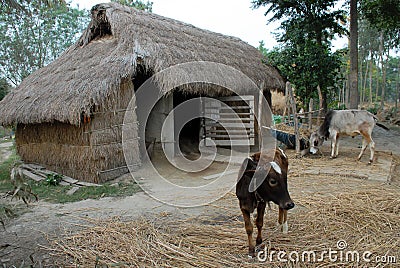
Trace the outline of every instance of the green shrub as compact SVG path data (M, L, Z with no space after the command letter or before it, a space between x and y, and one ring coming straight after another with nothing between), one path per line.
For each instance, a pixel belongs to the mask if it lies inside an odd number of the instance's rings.
M45 180L48 185L56 186L60 183L62 179L62 175L58 174L48 174L46 178L46 180Z

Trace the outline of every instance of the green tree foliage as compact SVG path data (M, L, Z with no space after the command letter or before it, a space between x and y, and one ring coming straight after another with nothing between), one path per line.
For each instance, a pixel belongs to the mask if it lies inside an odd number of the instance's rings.
M0 41L2 45L0 52L0 77L4 77L13 84L17 85L27 76L37 69L42 67L49 63L59 56L65 49L74 43L79 36L79 33L83 30L89 19L85 11L72 8L67 5L52 5L50 8L46 1L19 1L15 0L23 9L17 9L8 5L1 5L0 22Z
M153 2L148 1L146 2L139 0L111 0L111 2L115 2L128 6L133 7L137 9L142 10L149 12L153 12L152 11Z
M32 1L26 0L19 0L21 1L15 0L0 0L0 3L5 6L12 9L17 9L22 11L29 12L29 11L25 9L23 4L28 4ZM66 5L66 4L65 0L37 0L37 3L42 4L48 7L53 7L59 5Z
M266 15L273 15L268 21L282 20L280 29L284 31L277 35L280 46L267 54L271 63L279 68L281 72L295 87L296 94L306 105L310 97L318 97L317 88L320 87L323 95L323 108L327 108L327 98L333 95L335 85L337 81L340 64L340 55L332 53L330 49L331 41L335 34L342 35L346 33L346 29L342 26L341 22L345 21L345 12L342 10L332 10L336 1L332 0L304 0L300 1L290 0L254 0L253 4L255 8L263 6L267 7Z
M382 89L384 84L387 91L387 93L383 100L395 100L397 97L396 90L396 84L398 79L396 74L399 70L399 68L396 64L400 57L394 57L393 49L396 47L396 42L392 35L386 30L381 30L374 26L370 21L364 18L360 20L359 27L359 58L360 66L359 79L360 77L359 89L361 94L360 102L376 102L382 99ZM383 75L385 72L386 76Z
M387 94L389 99L394 100L395 100L400 97L399 95L400 85L400 57L389 57L387 69Z
M332 10L337 0L265 0L253 0L253 7L258 8L262 6L268 7L268 8L264 15L272 15L268 22L283 20L284 25L280 27L284 31L279 40L284 43L288 38L285 32L289 29L301 27L306 38L311 39L315 39L317 43L328 42L332 39L335 34L342 35L346 33L346 29L338 22L342 22L346 20L345 13L343 10Z
M268 57L267 56L269 52L268 49L265 48L265 44L264 41L259 41L259 44L258 49L262 54L264 57Z
M397 76L393 75L393 69L398 71L398 67L393 67L393 51L400 48L400 2L391 0L365 0L360 1L361 13L359 24L359 44L360 54L359 61L361 65L359 77L362 82L359 86L361 96L360 101L365 102L367 96L370 103L375 102L380 100L382 109L384 106L384 102L388 100L393 100L397 98L397 89L393 85L393 78ZM367 77L368 75L369 85L367 90Z
M362 16L366 19L376 28L380 31L385 31L394 38L398 39L397 40L396 45L399 46L400 44L400 0L362 0L360 4L362 12Z
M359 36L359 52L361 56L365 55L369 53L375 53L378 51L379 47L379 38L380 34L379 32L371 23L364 19L360 19L359 22L358 28Z
M303 108L308 108L307 105L311 97L315 100L319 99L317 88L319 85L325 96L327 102L323 105L327 105L335 100L335 89L341 77L340 72L343 56L343 51L332 53L327 45L320 46L316 45L314 40L305 40L304 45L289 45L277 47L268 52L264 47L264 53L269 63L277 67L280 71L281 75L289 80L295 87L296 95L304 106Z
M10 90L10 86L5 78L0 78L0 101L4 98L9 91Z

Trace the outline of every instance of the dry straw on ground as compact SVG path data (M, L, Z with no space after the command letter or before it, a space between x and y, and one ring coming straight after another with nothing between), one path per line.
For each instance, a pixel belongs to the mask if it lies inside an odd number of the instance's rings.
M53 252L65 267L93 267L97 265L128 267L257 267L268 264L255 259L249 260L247 256L247 241L239 208L234 206L236 202L234 195L230 194L223 200L229 207L219 211L220 216L185 220L179 220L167 217L150 220L144 218L132 221L121 221L117 219L89 221L87 227L75 234L67 235L59 241L53 241L55 248ZM294 251L298 253L299 263L279 262L275 253L272 261L266 260L278 267L337 267L354 266L358 263L345 255L349 251L358 251L360 264L365 263L361 256L366 250L373 253L369 266L375 266L375 256L400 256L400 218L399 189L391 186L356 180L358 187L345 186L344 190L296 193L293 197L296 201L297 209L289 213L289 234L285 235L276 230L276 208L266 213L266 219L263 232L264 242L261 248L268 247L270 252L282 250L296 259ZM348 246L335 255L337 260L333 261L326 255L321 258L321 251L338 250L337 245L338 240L344 240ZM343 179L334 179L327 177L319 177L320 183L326 183L332 180L335 187L343 183ZM316 260L310 263L306 256L302 261L303 251L316 251ZM289 259L287 254L284 258Z

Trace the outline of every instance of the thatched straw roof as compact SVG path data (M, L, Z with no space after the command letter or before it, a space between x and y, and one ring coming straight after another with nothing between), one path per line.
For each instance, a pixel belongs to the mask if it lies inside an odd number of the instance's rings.
M270 90L283 90L284 82L276 69L261 63L263 57L255 48L237 38L226 36L197 28L191 25L150 13L140 11L114 3L98 4L92 8L92 20L78 41L61 55L57 60L33 73L28 77L11 93L0 103L0 123L4 125L10 125L18 123L29 124L58 121L72 124L79 125L82 112L89 116L94 105L102 105L116 94L122 80L135 77L137 70L137 65L141 65L147 70L155 73L175 64L194 61L208 61L226 64L239 70L249 77L258 85Z

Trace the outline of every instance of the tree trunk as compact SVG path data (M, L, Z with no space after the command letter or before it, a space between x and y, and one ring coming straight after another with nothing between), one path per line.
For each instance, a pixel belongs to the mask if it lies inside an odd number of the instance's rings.
M328 109L327 96L326 92L324 91L320 93L322 94L322 107L323 111L322 112L325 117L325 115Z
M363 92L363 82L364 84L363 75L363 68L364 68L363 64L363 60L364 58L363 53L359 53L360 57L359 68L359 75L358 73L360 87L359 94L359 104L362 104Z
M358 15L357 6L357 0L350 0L350 72L349 79L350 85L349 96L350 100L349 101L350 109L358 109L358 103L359 99L358 95L358 24L357 19Z
M350 106L350 100L349 102L350 94L350 84L349 86L350 82L350 76L349 76L346 83L344 98L344 101L346 109L348 109Z
M398 68L397 71L398 69L396 84L397 93L395 108L395 113L397 116L398 108L398 102L400 98L400 60L398 64Z
M380 108L382 109L384 108L386 88L386 78L387 68L387 64L389 57L389 51L387 54L386 60L383 59L384 51L384 37L382 32L381 31L380 38L380 43L379 50L381 62L382 74L382 84L381 99Z
M313 98L311 98L309 102L309 107L308 122L308 128L311 133L312 130L312 125L313 109L314 109L313 106Z
M369 70L369 65L370 67L368 60L366 60L366 68L364 77L363 82L362 90L363 94L362 93L361 103L364 103L366 99L365 97L367 92L367 78Z
M388 59L386 59L382 66L383 70L382 81L382 85L381 100L381 104L380 105L382 110L384 107L385 101L386 95L385 97L386 91L386 82L387 66L386 68Z
M371 58L369 64L370 65L369 72L369 102L371 105L373 101L372 98L372 81L373 65L373 55L371 50Z

